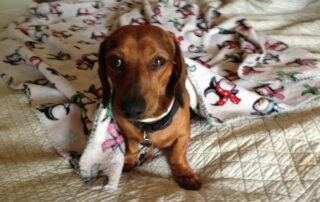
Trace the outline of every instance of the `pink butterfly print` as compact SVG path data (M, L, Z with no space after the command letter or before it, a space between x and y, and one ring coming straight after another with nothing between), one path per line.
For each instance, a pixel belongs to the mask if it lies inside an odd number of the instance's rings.
M307 66L311 68L317 68L317 61L313 59L307 59L303 60L299 58L298 58L293 61L286 64L286 65L290 65L293 64L299 66Z
M283 87L278 89L274 90L269 87L265 87L265 90L270 94L268 95L276 97L281 100L285 98L285 96L279 93L282 92L284 88Z
M282 86L276 89L271 88L268 84L264 84L266 85L259 86L255 88L255 93L256 91L259 95L266 96L275 97L281 100L286 98L285 97L283 94L280 93L284 91L284 86Z
M247 50L247 52L252 53L256 53L257 49L253 46L249 44L246 44L244 48L244 50Z
M112 147L113 150L116 150L118 147L122 153L125 153L124 139L122 135L121 135L117 132L116 127L114 123L110 123L108 126L108 130L111 135L114 138L106 140L102 145L102 147L103 151L104 151L109 148Z

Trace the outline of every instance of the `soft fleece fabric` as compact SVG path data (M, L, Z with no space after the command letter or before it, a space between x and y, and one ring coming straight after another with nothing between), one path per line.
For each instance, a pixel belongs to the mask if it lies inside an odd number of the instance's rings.
M47 134L52 143L61 154L68 156L75 169L79 169L89 188L111 190L117 187L120 177L123 163L124 147L123 139L117 130L109 110L98 107L101 94L101 90L97 72L97 55L98 45L109 32L121 25L134 24L138 25L148 23L160 26L171 33L180 43L188 66L189 74L188 90L192 96L191 104L195 111L205 117L210 124L221 124L245 118L263 117L277 114L291 110L319 96L319 62L316 57L306 51L289 47L283 42L268 38L254 31L251 26L245 24L245 19L238 17L227 20L212 7L195 4L191 2L163 1L158 2L140 1L104 1L92 3L67 4L61 3L50 3L31 8L29 15L11 25L1 35L1 74L13 88L27 90L32 106L37 107L39 117L47 130Z

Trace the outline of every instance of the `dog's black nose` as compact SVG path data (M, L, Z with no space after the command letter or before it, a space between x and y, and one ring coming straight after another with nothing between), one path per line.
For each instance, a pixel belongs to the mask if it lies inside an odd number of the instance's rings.
M126 118L137 119L142 118L146 109L146 103L144 99L142 98L135 98L133 99L127 99L121 103L121 107L120 105L123 114Z

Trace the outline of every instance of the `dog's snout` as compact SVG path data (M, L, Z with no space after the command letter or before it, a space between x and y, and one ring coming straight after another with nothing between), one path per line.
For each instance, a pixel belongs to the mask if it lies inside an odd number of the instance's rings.
M142 118L145 112L146 108L146 103L144 99L140 97L139 98L129 99L127 99L121 103L121 107L120 105L123 114L126 118L137 119Z

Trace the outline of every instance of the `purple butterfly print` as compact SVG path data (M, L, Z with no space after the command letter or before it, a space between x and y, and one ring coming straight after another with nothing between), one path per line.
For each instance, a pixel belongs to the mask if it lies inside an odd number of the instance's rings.
M124 139L122 135L120 135L116 129L116 125L114 123L110 123L108 126L108 130L111 135L114 138L106 140L107 141L103 142L102 147L103 151L104 151L109 148L112 147L113 150L116 150L118 147L122 153L125 153Z

